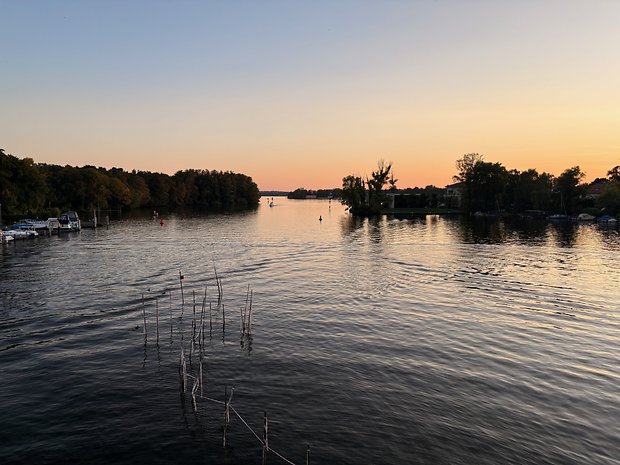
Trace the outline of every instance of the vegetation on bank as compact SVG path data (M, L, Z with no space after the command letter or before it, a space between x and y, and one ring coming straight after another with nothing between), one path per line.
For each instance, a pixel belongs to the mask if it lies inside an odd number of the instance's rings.
M605 214L616 216L620 214L620 165L608 170L607 178L598 178L588 184L582 183L585 175L579 166L568 168L558 176L532 169L521 172L515 169L509 170L499 163L486 162L481 154L471 153L465 155L456 162L457 173L454 177L456 184L443 189L432 186L404 190L396 188L396 181L393 176L391 163L379 161L377 169L367 178L351 175L343 177L342 202L352 214L361 216L383 213L387 211L418 211L422 209L458 209L463 213L486 212L524 212L531 211L569 215L586 212L595 216ZM388 194L396 194L389 209Z
M387 198L384 188L389 185L390 190L395 191L397 180L393 178L392 163L381 160L378 163L377 170L373 171L370 177L365 179L359 176L350 175L343 178L342 195L342 202L353 215L364 216L378 214L384 209Z
M107 169L93 166L73 167L36 163L30 158L20 159L0 149L0 203L3 216L12 218L36 216L54 216L61 210L88 211L94 209L121 209L147 207L152 208L163 208L188 207L210 211L233 211L257 208L260 196L258 188L251 177L239 173L190 169L178 172L172 176L166 174L143 171L125 171L119 168Z
M307 199L311 198L324 199L339 199L341 196L341 189L327 189L309 190L301 187L287 194L287 198L292 199Z

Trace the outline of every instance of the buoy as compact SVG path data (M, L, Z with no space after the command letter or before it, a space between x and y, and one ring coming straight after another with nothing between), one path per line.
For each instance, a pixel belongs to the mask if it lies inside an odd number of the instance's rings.
M164 224L164 220L162 217L160 220L160 226L163 226Z
M322 216L320 216L319 219L320 222L322 222Z

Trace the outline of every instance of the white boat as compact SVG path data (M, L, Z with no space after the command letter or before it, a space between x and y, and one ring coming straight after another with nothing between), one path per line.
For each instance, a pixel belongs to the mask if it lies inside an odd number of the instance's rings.
M81 231L81 222L78 215L76 211L70 211L62 214L58 217L58 221L60 224L60 231Z
M50 226L48 220L43 220L23 219L18 222L13 224L11 228L14 229L22 230L43 231L41 230L49 231Z
M594 221L595 219L595 217L589 214L586 213L582 213L578 215L577 220L581 222L590 221Z
M14 238L13 236L5 235L4 231L0 229L0 243L7 243L14 240Z
M14 239L24 239L38 237L39 233L33 230L15 229L14 229L4 231L4 236L8 236Z

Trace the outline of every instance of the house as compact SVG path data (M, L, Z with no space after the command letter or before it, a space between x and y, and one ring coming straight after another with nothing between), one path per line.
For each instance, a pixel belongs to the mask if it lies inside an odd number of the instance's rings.
M461 206L461 201L463 192L464 184L462 181L457 183L451 184L446 186L445 196L445 200L446 206L451 207L457 207L457 208Z
M609 182L605 179L602 179L598 178L588 185L586 195L586 199L598 199Z

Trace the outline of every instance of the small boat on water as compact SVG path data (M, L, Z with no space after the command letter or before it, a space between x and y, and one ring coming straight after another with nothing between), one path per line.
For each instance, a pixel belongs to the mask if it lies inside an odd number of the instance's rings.
M62 232L67 231L81 231L81 223L77 212L73 211L69 211L61 214L57 219L58 223L58 231Z
M42 232L49 232L50 228L49 220L29 219L23 219L12 225L11 229Z
M2 229L0 229L0 243L7 243L14 240L14 237L9 235L6 235Z
M20 229L11 229L3 231L3 235L6 237L11 237L14 239L25 239L37 237L39 235L37 231L32 230Z
M582 213L577 216L577 221L583 222L590 221L594 221L595 219L595 217L589 214L585 213Z

